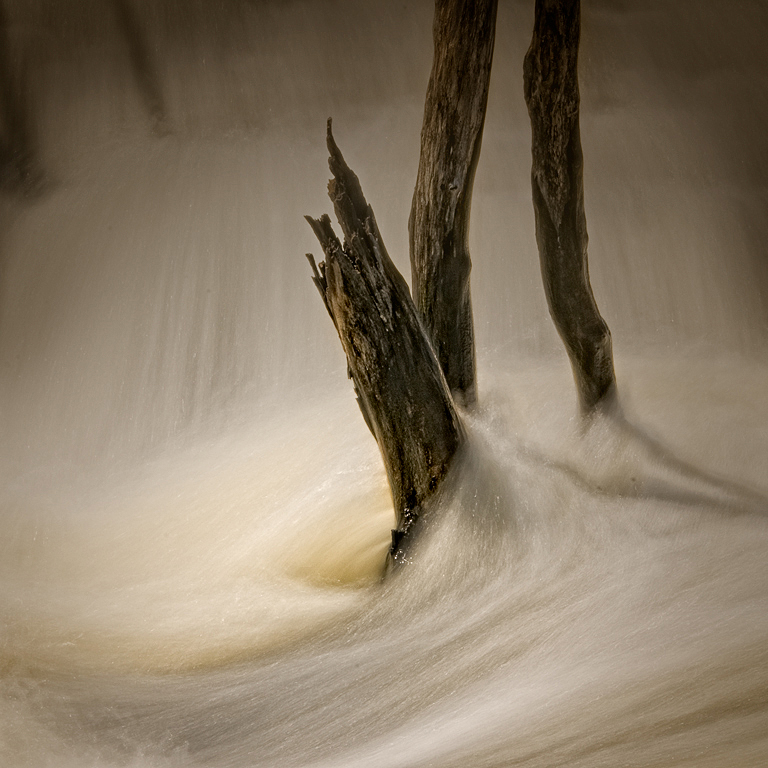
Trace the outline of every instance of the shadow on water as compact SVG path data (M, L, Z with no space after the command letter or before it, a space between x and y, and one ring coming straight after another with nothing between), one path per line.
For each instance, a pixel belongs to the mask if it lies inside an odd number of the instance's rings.
M629 421L621 412L614 416L617 428L640 446L654 463L669 470L683 482L701 486L701 490L677 488L674 479L649 479L638 489L640 494L648 498L701 507L711 506L728 514L768 514L768 497L740 483L715 475L676 455L671 448L645 430Z
M580 429L582 443L575 447L574 453L583 461L577 462L556 459L530 446L523 448L523 456L563 473L588 492L602 495L651 500L690 507L694 510L707 509L728 515L768 515L768 496L748 486L704 469L681 457L661 439L631 421L625 414L618 400L608 407L595 415L585 418ZM617 452L632 454L633 470L626 468L620 479L612 475L600 476L600 463L590 465L583 462L585 454L594 449L597 442L601 444L600 452L605 454L607 445L613 444Z

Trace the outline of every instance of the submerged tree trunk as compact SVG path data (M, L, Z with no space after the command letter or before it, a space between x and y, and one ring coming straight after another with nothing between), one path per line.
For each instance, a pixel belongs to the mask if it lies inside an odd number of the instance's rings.
M329 183L329 194L346 241L342 247L326 214L318 220L307 217L327 258L317 268L311 255L307 254L314 269L314 279L340 337L363 416L377 441L385 464L397 518L397 528L393 533L391 556L396 561L403 556L404 540L428 498L432 495L447 472L449 463L463 439L463 432L449 389L417 313L406 283L387 253L370 206L364 197L357 177L346 164L333 138L329 119L327 140L330 156L329 165L334 178Z
M580 0L536 0L533 38L524 63L525 96L532 125L532 184L537 238L543 281L551 315L570 357L582 410L589 412L615 395L615 383L610 332L596 305L589 280L587 253L587 236L582 175L583 161L579 129L579 97L577 66L580 29Z
M481 146L494 45L497 0L436 0L433 34L434 40L434 59L427 92L421 138L421 155L409 223L409 233L413 296L452 392L459 402L470 405L476 398L475 349L470 290L470 260L468 237L472 189Z

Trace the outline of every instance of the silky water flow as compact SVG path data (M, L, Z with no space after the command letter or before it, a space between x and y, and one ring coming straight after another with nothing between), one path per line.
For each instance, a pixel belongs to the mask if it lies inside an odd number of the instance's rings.
M431 2L396 4L375 0L198 3L58 2L6 2L5 46L34 138L34 188L4 190L0 205L0 763L9 768L149 768L453 766L758 768L768 764L768 268L763 244L768 240L768 52L768 13L761 3L584 0L581 72L586 201L593 291L613 332L621 411L586 423L577 417L575 390L564 352L548 317L538 270L529 182L530 136L522 93L522 61L532 26L532 2L502 2L484 144L474 196L471 242L481 404L465 417L469 438L435 501L407 566L380 580L394 517L381 459L354 401L338 339L310 280L303 252L318 249L301 215L327 212L324 126L333 114L337 141L360 178L396 264L408 275L406 224L417 164L421 113L431 59Z

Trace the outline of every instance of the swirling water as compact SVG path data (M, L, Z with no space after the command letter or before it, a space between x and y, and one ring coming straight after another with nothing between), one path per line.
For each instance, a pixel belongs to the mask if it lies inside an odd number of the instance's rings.
M49 510L18 516L4 538L3 599L5 617L3 739L8 765L464 765L759 765L767 753L768 689L765 551L768 529L756 492L671 465L648 436L618 421L594 424L587 435L540 392L568 401L568 378L540 366L533 392L531 375L507 378L487 394L488 406L470 423L471 440L426 522L410 564L383 583L378 580L392 515L375 450L346 398L326 403L323 421L305 412L252 426L246 433L160 459L133 476L105 480L98 489L48 501ZM697 440L715 440L751 395L765 390L765 371L753 371L735 397L729 372L704 388L709 422L692 430ZM765 465L749 453L766 438L763 426L742 432L742 461ZM670 405L649 400L658 414Z
M164 63L170 135L148 134L143 107L94 4L82 10L98 43L65 42L34 69L49 189L36 200L2 199L2 476L0 532L0 763L16 768L231 766L761 766L768 763L768 482L768 421L764 270L755 254L761 231L762 153L753 145L753 167L738 170L748 130L717 155L724 112L762 108L761 100L734 87L748 67L749 40L766 15L749 3L730 40L708 58L693 44L647 43L671 19L652 4L585 4L584 136L587 164L593 283L614 333L622 411L586 424L577 418L571 376L546 315L536 273L520 103L503 101L531 25L523 3L501 7L499 52L473 220L475 311L480 342L480 409L466 418L470 438L428 515L409 564L384 581L380 577L394 517L378 452L356 409L336 340L300 255L313 246L299 215L325 210L322 133L326 112L335 112L339 142L360 174L394 256L403 264L407 207L418 143L419 101L428 76L429 3L396 14L377 2L363 4L368 20L353 28L317 5L298 2L191 9L172 35L152 16L173 52ZM729 16L671 14L678 31L693 23L706 32ZM378 91L346 101L361 85L343 67L351 55ZM634 70L621 58L625 47L654 60ZM276 75L249 90L242 82L264 67ZM733 100L706 112L707 87ZM253 52L233 30L239 25L263 44ZM31 3L14 9L21 21L41 10ZM410 64L423 79L410 87ZM699 149L687 146L695 124ZM669 96L693 82L684 99Z

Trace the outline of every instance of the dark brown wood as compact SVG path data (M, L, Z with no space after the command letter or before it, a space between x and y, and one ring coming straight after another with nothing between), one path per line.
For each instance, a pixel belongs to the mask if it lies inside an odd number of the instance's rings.
M325 260L316 267L312 255L308 254L316 284L339 335L363 416L377 441L385 464L397 518L397 528L393 533L392 557L397 561L402 555L406 538L429 497L435 492L463 438L463 431L453 400L404 280L388 256L372 210L364 198L358 178L347 165L332 136L329 119L327 139L332 177L328 189L345 240L342 246L327 215L308 220L323 249Z
M470 289L471 264L468 241L472 189L481 146L494 45L497 0L436 0L433 31L434 57L426 98L421 140L420 162L409 223L411 274L414 301L423 320L453 395L462 404L472 404L476 397L475 349Z
M610 332L596 305L589 278L587 250L588 240L584 207L583 160L579 129L579 93L577 71L580 30L580 0L536 0L533 38L524 63L525 97L532 125L532 184L537 238L543 281L551 315L568 353L574 373L581 406L586 413L616 396Z

